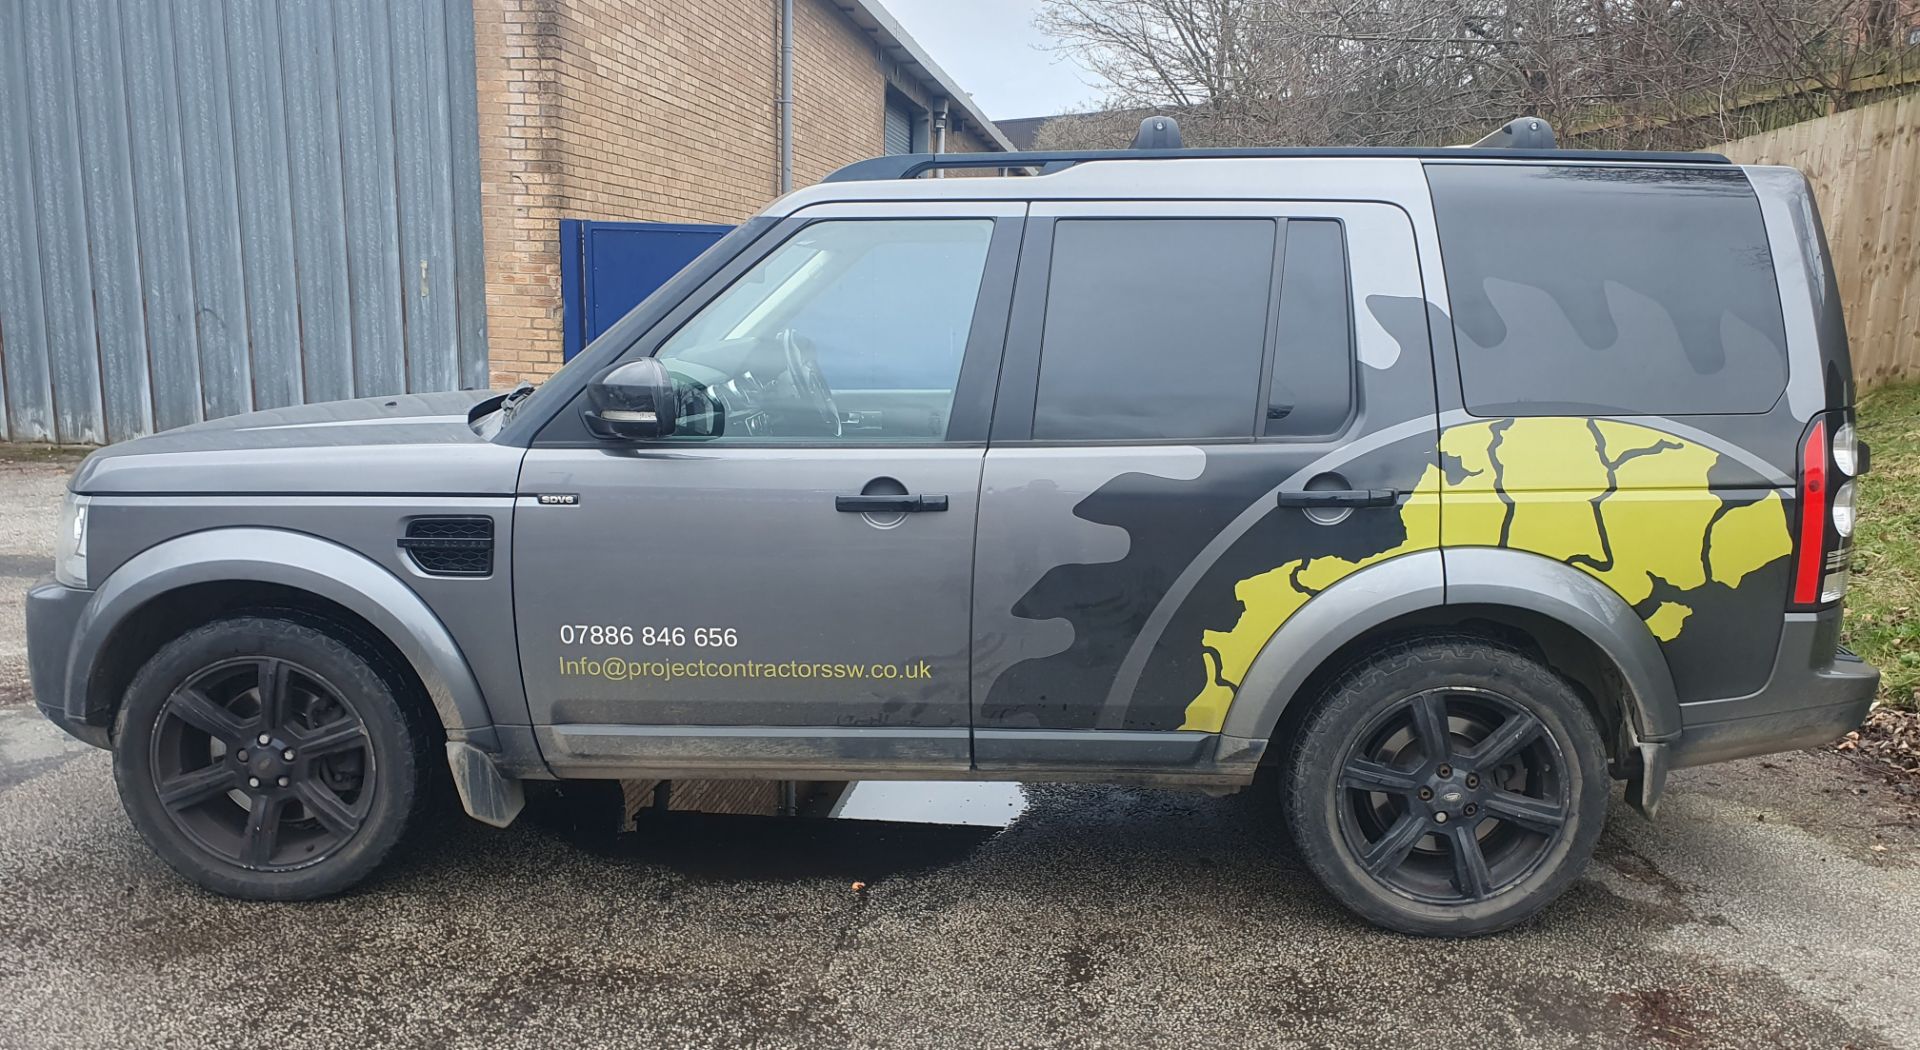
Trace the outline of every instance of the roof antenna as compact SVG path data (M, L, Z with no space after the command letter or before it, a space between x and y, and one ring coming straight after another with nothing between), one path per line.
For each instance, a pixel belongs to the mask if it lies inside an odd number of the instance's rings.
M1471 144L1470 148L1540 149L1557 149L1557 141L1554 131L1546 121L1536 117L1521 117L1510 121L1494 132Z
M1177 121L1171 117L1161 116L1151 116L1142 121L1139 130L1129 148L1136 150L1177 149L1182 148L1182 137Z

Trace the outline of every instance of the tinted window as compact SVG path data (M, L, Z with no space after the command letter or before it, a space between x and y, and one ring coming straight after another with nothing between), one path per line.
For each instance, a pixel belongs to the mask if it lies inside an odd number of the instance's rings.
M1248 437L1255 432L1277 224L1265 219L1119 220L1063 220L1056 223L1035 410L1035 439L1190 439Z
M992 233L991 219L830 221L811 224L767 256L674 335L657 354L673 375L680 397L678 435L699 438L930 441L944 438Z
M1326 435L1337 431L1349 416L1352 401L1353 347L1348 268L1341 223L1329 220L1294 220L1287 222L1273 369L1267 406L1265 432L1269 435Z
M1537 415L1591 410L1627 414L1759 413L1771 407L1785 388L1787 369L1781 311L1758 202L1738 169L1667 169L1493 165L1431 165L1427 170L1434 198L1467 405L1475 413Z

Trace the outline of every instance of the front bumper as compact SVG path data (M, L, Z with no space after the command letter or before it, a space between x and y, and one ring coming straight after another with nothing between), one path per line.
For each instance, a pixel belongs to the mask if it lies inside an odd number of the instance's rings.
M1679 739L1670 743L1670 764L1677 768L1822 745L1835 740L1860 725L1874 706L1881 672L1839 646L1841 611L1837 608L1811 613L1789 613L1784 625L1774 668L1765 686L1745 696L1681 704L1683 731Z
M84 742L103 748L110 747L109 726L91 724L69 713L85 707L68 703L73 691L68 675L71 654L81 618L93 596L92 591L69 587L47 577L28 590L25 611L29 673L37 707L46 718Z

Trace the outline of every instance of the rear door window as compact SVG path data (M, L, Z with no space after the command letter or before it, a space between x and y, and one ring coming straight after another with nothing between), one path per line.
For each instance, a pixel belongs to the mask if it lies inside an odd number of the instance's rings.
M1426 170L1432 190L1467 408L1480 415L1541 415L1591 413L1678 415L1758 413L1770 409L1786 388L1787 360L1781 308L1758 201L1743 173L1732 167L1666 168L1493 164L1432 164Z
M1056 223L1041 346L1033 434L1036 440L1195 440L1251 437L1257 432L1261 379L1270 311L1278 220L1264 218L1215 219L1067 219Z

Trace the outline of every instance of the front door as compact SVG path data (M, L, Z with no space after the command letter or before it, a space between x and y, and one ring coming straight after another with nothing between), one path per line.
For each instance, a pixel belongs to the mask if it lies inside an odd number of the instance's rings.
M616 773L623 769L856 769L873 762L962 769L968 764L970 583L980 466L1019 225L1016 209L990 203L963 211L935 205L894 207L884 219L831 207L790 222L770 238L779 242L725 287L656 346L680 401L675 434L640 446L537 440L522 468L515 528L515 610L531 710L547 758L559 773ZM649 352L646 338L626 357Z
M1195 759L1209 734L1220 732L1248 668L1282 623L1321 590L1369 563L1438 544L1437 459L1433 375L1412 227L1403 213L1380 203L1203 203L1117 207L1096 203L1033 206L1012 316L1000 402L983 481L975 583L975 758L982 769L1106 764L1156 767Z

